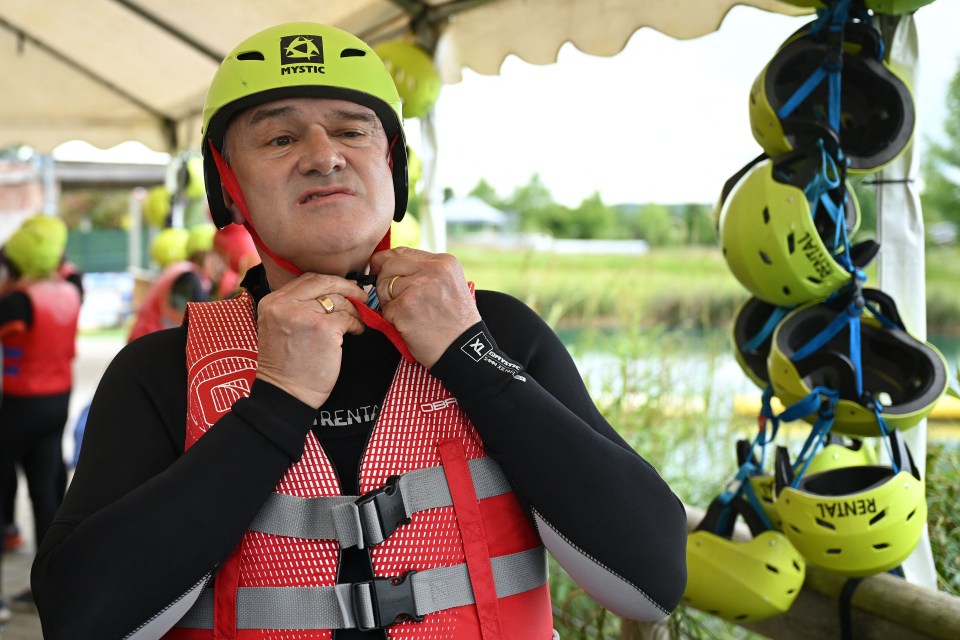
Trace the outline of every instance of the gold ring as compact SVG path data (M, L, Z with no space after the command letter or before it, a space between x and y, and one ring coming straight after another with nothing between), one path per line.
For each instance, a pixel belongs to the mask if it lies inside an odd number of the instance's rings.
M335 309L335 305L332 299L326 296L314 298L322 306L324 310L327 314L332 313Z
M390 280L388 284L387 291L390 298L392 300L396 298L394 294L393 289L394 284L398 278L403 277L402 275L394 275Z

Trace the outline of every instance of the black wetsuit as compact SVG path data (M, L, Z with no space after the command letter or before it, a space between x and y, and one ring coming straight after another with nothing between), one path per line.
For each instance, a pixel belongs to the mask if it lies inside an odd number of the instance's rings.
M342 370L334 391L318 412L271 384L256 380L250 392L184 455L187 374L185 364L185 327L151 333L124 347L105 372L91 406L80 460L68 494L37 556L31 576L46 638L118 638L132 631L214 571L236 545L254 514L289 466L302 452L307 431L313 428L338 473L344 493L356 494L359 459L400 357L384 335L368 328L361 336L344 335ZM482 290L475 296L483 321L464 333L431 369L457 399L523 502L568 543L606 572L630 583L656 608L669 613L679 601L685 585L686 522L683 507L653 467L636 454L597 411L567 350L536 314L511 296ZM480 331L496 347L495 354L519 366L513 371L488 359L477 361L460 346ZM367 552L354 549L343 552L340 583L371 578ZM262 266L249 271L243 284L257 300L268 291Z

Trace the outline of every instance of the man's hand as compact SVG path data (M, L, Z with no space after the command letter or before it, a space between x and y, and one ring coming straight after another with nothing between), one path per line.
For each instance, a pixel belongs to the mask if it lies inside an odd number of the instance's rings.
M326 401L340 375L343 337L345 333L360 334L364 329L356 310L346 297L366 298L366 293L354 282L335 276L306 273L265 296L258 305L259 348L257 377L285 390L307 404L318 408Z
M377 293L381 303L384 318L397 328L416 360L429 369L457 337L481 319L460 264L453 255L432 253L406 247L398 247L373 254L370 272L378 274Z

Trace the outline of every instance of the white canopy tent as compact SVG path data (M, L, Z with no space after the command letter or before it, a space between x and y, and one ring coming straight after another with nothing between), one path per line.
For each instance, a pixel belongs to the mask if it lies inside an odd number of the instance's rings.
M586 53L607 57L618 53L636 30L646 26L683 40L716 31L733 4L782 13L802 13L797 7L773 0L270 0L1 0L0 5L0 97L0 145L25 144L45 153L67 140L81 139L102 148L134 139L155 150L175 153L199 147L200 111L207 86L220 60L240 40L272 23L309 19L339 26L373 43L411 33L432 52L444 83L457 82L465 66L483 74L496 74L509 53L534 64L553 63L562 44L569 41ZM881 175L879 232L881 243L880 286L900 302L908 326L916 335L924 335L923 223L914 183L902 180L916 175L916 157L912 151ZM425 195L423 226L430 248L444 249L443 222L429 215L437 138L430 116L421 120ZM911 16L900 20L890 53L916 69L917 37ZM908 580L935 588L937 584L927 541L906 564ZM924 425L909 433L915 458L922 466L926 449Z

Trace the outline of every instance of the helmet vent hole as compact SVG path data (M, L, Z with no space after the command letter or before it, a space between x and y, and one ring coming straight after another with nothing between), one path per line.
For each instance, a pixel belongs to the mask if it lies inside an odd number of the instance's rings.
M877 550L881 550L885 549L889 547L889 543L881 543L873 545L873 548Z
M885 517L885 510L884 510L882 511L881 511L876 515L870 519L869 524L870 525L872 526Z
M748 618L748 615L746 614L740 614L734 617L736 618L733 619L740 620L744 620Z
M818 285L822 283L822 280L812 277L808 276L806 279L810 282L815 285Z
M763 216L764 224L769 224L770 219L770 215L769 210L766 206L763 211Z
M914 510L910 512L906 519L907 521L911 520L916 513L916 510Z
M367 53L359 49L352 48L348 48L341 51L340 58L357 57L363 57Z
M760 259L767 265L771 265L772 261L766 253L760 250L759 255Z
M832 530L835 530L835 526L830 523L820 519L816 519L816 523L821 527Z
M789 287L785 286L782 287L782 293L783 291L784 295L789 297L792 293Z
M792 563L794 568L798 571L802 571L802 567L799 564L799 563L794 560Z
M779 569L769 564L766 564L766 569L772 573L776 574L780 573Z
M839 555L842 553L842 549L837 548L826 549L826 553L830 555Z
M791 232L787 237L787 248L789 253L792 254L795 252L795 235Z
M265 58L262 52L258 51L250 51L238 54L236 57L239 60L247 61L251 60L264 61Z

